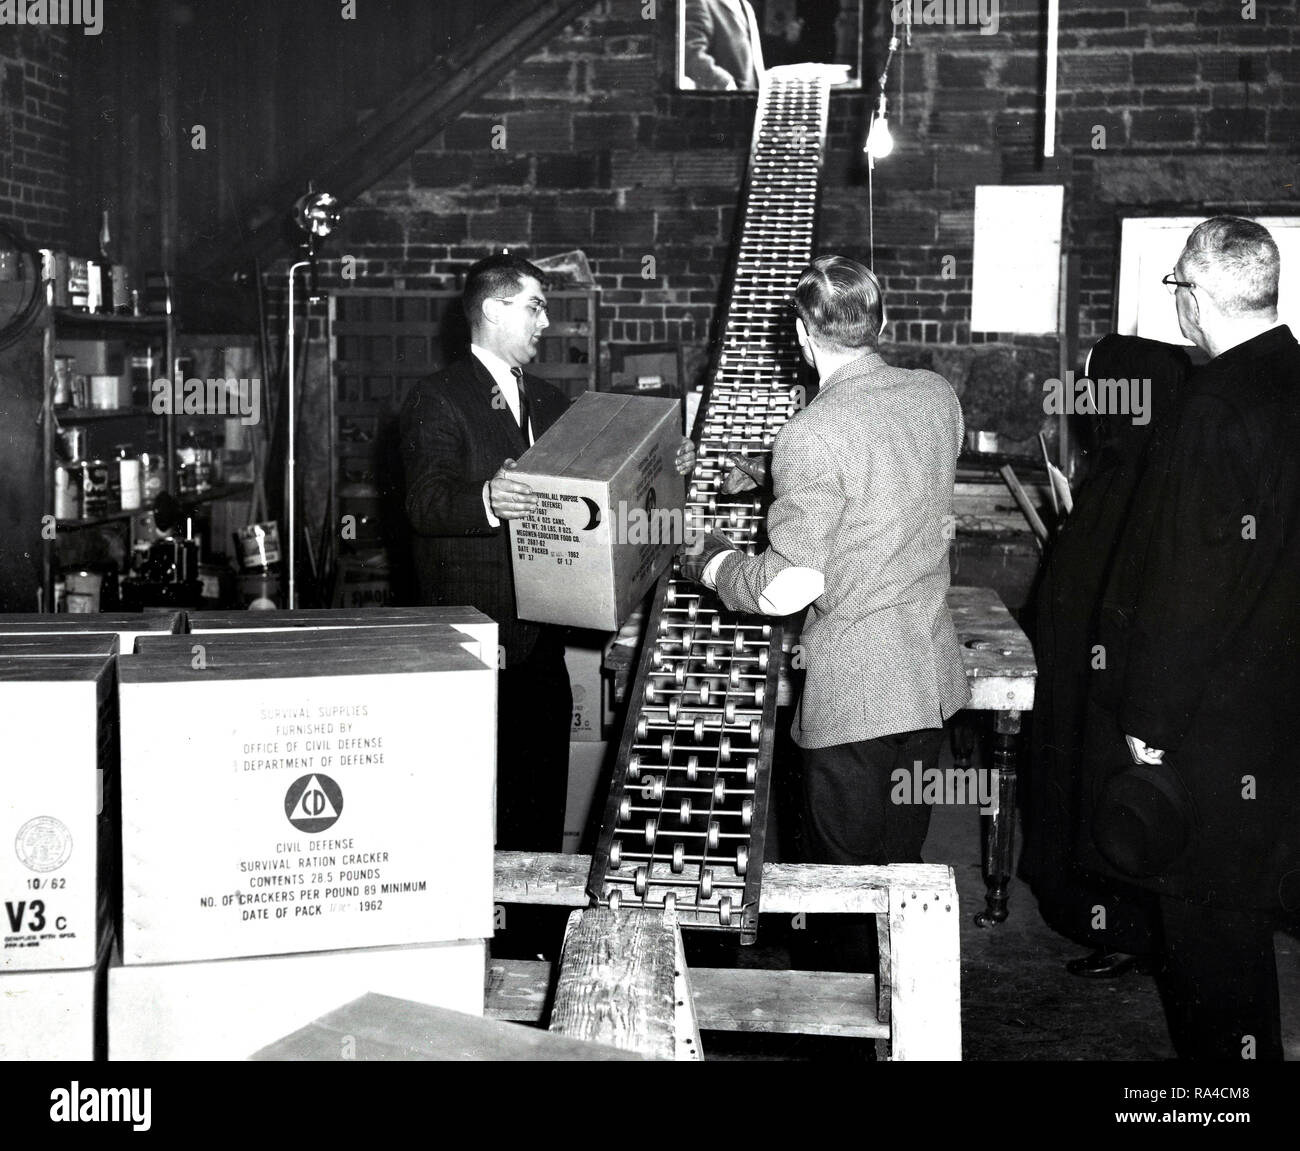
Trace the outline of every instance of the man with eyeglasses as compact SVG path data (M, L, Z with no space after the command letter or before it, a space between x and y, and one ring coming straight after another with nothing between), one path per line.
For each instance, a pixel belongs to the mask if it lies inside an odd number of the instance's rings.
M1189 378L1174 432L1152 459L1139 485L1100 611L1099 630L1104 667L1095 663L1093 697L1105 702L1085 747L1086 850L1110 873L1158 895L1164 963L1158 975L1175 1049L1183 1059L1282 1059L1273 930L1280 913L1300 913L1300 771L1292 733L1300 692L1300 346L1277 312L1280 258L1268 230L1247 219L1220 216L1196 226L1165 285L1173 292L1181 331L1211 358Z
M572 699L564 655L564 629L517 618L507 521L536 509L540 497L511 474L516 460L566 412L571 401L549 383L522 370L537 354L540 338L549 325L543 272L523 257L501 253L476 262L466 274L461 302L470 327L471 353L412 390L400 418L408 519L414 532L413 553L422 603L475 606L497 622L504 655L498 694L497 847L516 850L560 851L563 841ZM687 475L695 463L694 446L687 439L676 455L677 470Z

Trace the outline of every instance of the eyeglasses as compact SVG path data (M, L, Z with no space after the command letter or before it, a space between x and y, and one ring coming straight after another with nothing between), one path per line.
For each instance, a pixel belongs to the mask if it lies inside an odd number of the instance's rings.
M527 309L531 317L535 320L540 316L548 316L548 309L545 303L538 303L531 301L523 301L511 298L493 297L496 300L508 304L517 304L521 305Z
M1195 284L1191 282L1182 281L1175 278L1174 273L1169 273L1161 281L1171 295L1175 295L1178 288L1185 288L1189 290L1194 288Z

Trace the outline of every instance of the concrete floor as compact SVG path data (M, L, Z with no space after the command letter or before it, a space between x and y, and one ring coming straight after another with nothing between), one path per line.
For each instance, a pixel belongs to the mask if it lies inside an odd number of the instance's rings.
M975 807L935 807L924 853L925 862L954 866L961 908L963 1059L973 1061L1160 1061L1174 1058L1154 978L1133 971L1114 980L1091 980L1069 975L1063 964L1086 950L1050 930L1039 915L1033 893L1017 879L1011 886L1009 919L994 928L977 928L973 917L985 905L980 863L980 818ZM705 1058L806 1059L870 1058L869 1043L801 1037L704 1035ZM741 949L715 936L688 937L688 961L694 964L789 967L792 936L789 926L777 917L762 918L758 944ZM1278 932L1276 941L1287 1060L1300 1060L1300 933ZM770 829L768 859L780 858L779 815ZM941 767L952 764L946 752Z

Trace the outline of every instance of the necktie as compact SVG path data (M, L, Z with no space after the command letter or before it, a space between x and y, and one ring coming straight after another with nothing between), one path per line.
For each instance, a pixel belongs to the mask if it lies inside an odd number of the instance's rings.
M515 378L518 391L519 411L519 426L526 444L531 444L531 438L529 432L530 408L521 368L514 367L510 370Z

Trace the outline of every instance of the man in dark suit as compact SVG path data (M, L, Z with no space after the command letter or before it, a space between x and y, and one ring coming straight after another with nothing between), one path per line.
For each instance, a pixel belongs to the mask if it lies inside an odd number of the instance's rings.
M562 847L572 703L561 628L518 619L507 521L537 508L539 496L511 474L516 459L559 419L571 401L547 382L522 372L537 352L539 338L549 325L543 272L522 257L504 254L481 260L467 272L462 299L471 334L471 353L413 390L401 412L401 441L407 486L406 511L415 536L413 551L422 603L474 606L498 622L503 656L498 689L497 846L504 849L558 851ZM685 475L694 467L695 446L686 439L674 462Z
M497 622L504 661L499 674L498 721L497 842L500 848L557 851L562 847L572 703L561 628L519 620L516 611L507 521L536 507L537 497L510 474L514 461L568 409L569 400L548 383L521 370L533 359L548 322L542 272L524 258L501 254L478 262L467 273L462 299L471 334L471 353L412 390L400 420L407 489L406 510L414 535L413 552L422 603L475 606Z
M1183 1059L1282 1059L1273 930L1280 912L1300 909L1300 775L1293 730L1300 686L1300 345L1277 317L1279 252L1268 230L1249 220L1216 216L1194 229L1166 285L1174 292L1180 327L1212 359L1190 376L1175 432L1143 474L1102 605L1098 632L1105 665L1096 669L1085 751L1085 802L1092 847L1113 873L1158 895L1164 966L1159 977L1174 1046Z
M714 90L756 89L764 71L763 57L756 16L748 0L686 0L683 51L685 73L699 89Z

